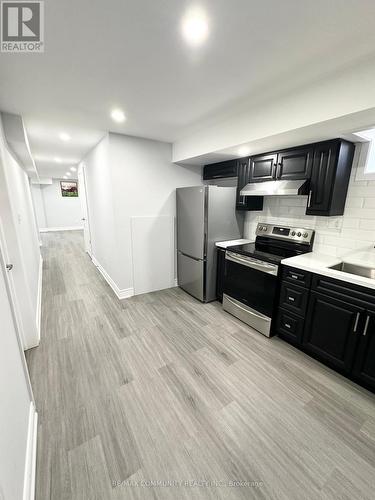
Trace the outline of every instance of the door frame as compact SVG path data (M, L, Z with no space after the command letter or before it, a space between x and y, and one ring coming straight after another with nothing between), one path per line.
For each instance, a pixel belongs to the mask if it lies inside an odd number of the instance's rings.
M85 250L91 258L92 256L91 234L90 221L89 206L88 202L87 181L85 165L82 161L78 168L79 194L81 198L81 205L83 214L82 221L84 222L83 226L84 234Z

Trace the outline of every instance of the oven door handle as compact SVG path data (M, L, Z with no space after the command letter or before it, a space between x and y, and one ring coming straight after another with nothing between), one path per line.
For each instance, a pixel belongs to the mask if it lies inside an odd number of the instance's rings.
M244 265L248 267L265 273L270 274L277 276L278 272L278 265L270 264L263 262L247 257L243 257L238 254L226 251L226 260L228 260L241 265Z

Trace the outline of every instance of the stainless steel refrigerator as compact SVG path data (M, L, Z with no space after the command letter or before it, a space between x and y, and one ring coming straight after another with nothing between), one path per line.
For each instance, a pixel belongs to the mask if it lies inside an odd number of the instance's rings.
M243 213L236 211L236 188L206 185L197 187L177 188L177 267L178 283L180 287L190 294L203 302L208 302L216 299L216 253L215 242L220 241L241 238L243 233Z

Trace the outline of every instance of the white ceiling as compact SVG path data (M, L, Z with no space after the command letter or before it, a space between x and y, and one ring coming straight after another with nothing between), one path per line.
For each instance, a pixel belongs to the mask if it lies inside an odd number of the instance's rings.
M210 33L207 42L200 48L187 47L180 33L180 20L190 2L171 0L138 0L134 2L122 0L48 0L46 6L44 54L0 54L0 110L22 114L29 137L31 149L41 176L63 174L70 165L77 163L107 130L173 142L204 122L239 106L241 102L256 101L265 89L270 95L286 87L309 82L370 54L375 48L375 2L371 0L258 0L203 0L199 3L207 12ZM108 114L114 106L124 109L128 121L120 125L113 123ZM69 133L73 140L63 143L58 136L61 131ZM62 158L63 164L54 161L55 157Z

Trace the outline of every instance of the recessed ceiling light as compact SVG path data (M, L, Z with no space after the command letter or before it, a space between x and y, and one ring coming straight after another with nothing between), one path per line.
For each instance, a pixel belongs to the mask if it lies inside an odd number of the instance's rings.
M181 27L183 36L188 43L193 46L198 46L206 40L209 31L208 26L207 17L203 9L199 7L195 7L188 9L182 20Z
M59 135L59 137L62 141L66 142L70 140L71 139L70 135L65 132L61 132Z
M64 174L63 179L67 179L69 178L65 175Z
M73 172L76 172L77 170L77 168L76 167L72 167L69 169Z
M66 172L66 176L71 176L72 175L71 172Z
M126 119L124 112L120 109L113 109L111 112L111 116L113 120L119 123L124 122Z
M61 158L57 157L54 158L55 162L60 163L62 162Z

